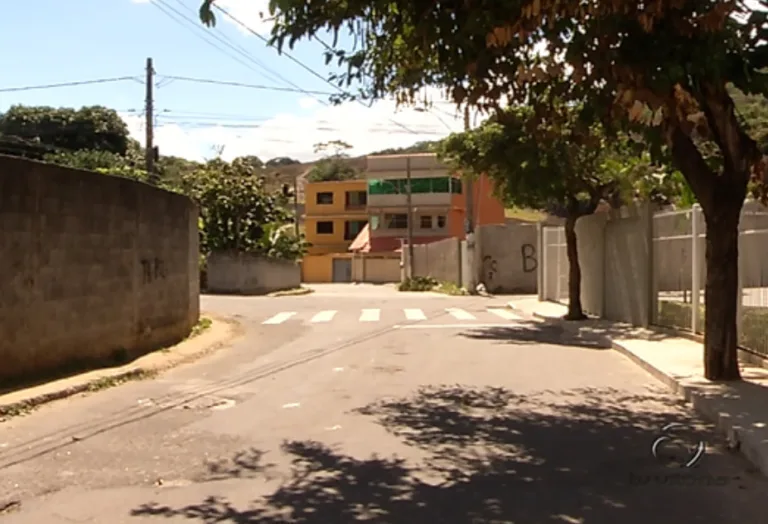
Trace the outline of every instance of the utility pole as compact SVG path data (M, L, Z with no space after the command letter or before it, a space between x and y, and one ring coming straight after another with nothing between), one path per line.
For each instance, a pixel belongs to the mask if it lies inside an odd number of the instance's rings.
M300 231L299 222L300 216L299 212L298 189L298 175L295 175L293 182L294 204L295 226L295 232L297 239L300 235Z
M465 206L466 210L465 233L470 234L474 232L474 216L475 212L474 207L474 186L472 176L467 176L465 179ZM470 129L469 106L467 105L464 111L464 128L466 132Z
M413 234L413 214L412 199L411 176L411 158L409 155L406 159L407 201L407 232L408 254L408 278L414 278L414 257Z
M154 136L153 129L153 116L154 112L153 101L153 91L154 71L152 58L147 58L146 63L146 78L145 123L146 139L145 148L145 166L150 182L156 183L155 168L154 170L155 153L153 140Z

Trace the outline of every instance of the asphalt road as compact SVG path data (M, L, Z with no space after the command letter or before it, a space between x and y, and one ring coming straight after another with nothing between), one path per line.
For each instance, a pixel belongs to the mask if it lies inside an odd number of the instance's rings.
M768 483L751 470L738 454L721 450L715 434L648 375L616 353L587 340L570 337L557 328L499 313L506 300L397 293L389 287L328 285L308 296L276 298L203 297L203 309L237 317L245 332L231 347L150 381L142 381L48 405L30 415L0 424L0 513L1 523L336 523L611 523L768 523L764 504ZM688 443L706 442L706 452L693 468L681 468L652 457L651 446L665 424L683 423ZM688 450L660 447L663 455L684 461Z

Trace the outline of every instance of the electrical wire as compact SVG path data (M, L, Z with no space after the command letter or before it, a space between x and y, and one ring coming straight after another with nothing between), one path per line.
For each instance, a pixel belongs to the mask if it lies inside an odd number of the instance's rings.
M193 120L186 120L177 118L168 119L161 119L162 125L175 125L180 127L195 128L201 129L206 128L253 129L260 129L265 127L264 124L248 123L209 122ZM403 131L390 127L376 127L362 128L362 127L342 129L337 126L327 125L317 125L313 127L303 125L302 129L307 130L330 132L340 133L345 131L349 132L364 133L384 133L391 134ZM413 132L423 135L444 136L446 133L435 131L434 129L422 128ZM265 128L270 131L274 131L295 132L296 128L269 125Z
M292 87L300 92L313 96L312 94L306 92L302 87L288 79L253 56L243 47L233 43L227 37L223 37L215 33L210 33L192 18L179 12L178 10L167 4L165 0L151 0L158 7L157 3L163 4L166 8L172 10L196 28L212 36L227 46L253 62L270 76L272 80L278 83L282 82ZM180 0L176 0L183 8L189 11L193 11Z
M216 49L228 57L254 72L271 80L280 82L274 78L282 78L276 73L258 59L254 57L249 53L226 38L216 33L209 32L193 19L168 4L163 0L149 0L153 5L164 14L194 36ZM233 50L237 55L231 54ZM225 49L222 45L230 50Z
M80 86L102 84L118 82L129 80L136 80L136 76L128 76L124 77L104 78L101 79L68 82L49 84L26 86L18 87L0 88L0 92L17 92L48 89Z
M314 95L331 95L332 93L320 91L311 91L301 88L296 88L273 86L269 86L231 81L224 81L190 77L186 77L170 75L162 75L163 77L169 79L197 83L220 85L255 89L288 92L295 92Z
M343 89L313 69L302 62L286 51L283 51L279 54L289 59L317 78L333 87L338 91L344 94L348 94ZM244 29L264 42L269 46L269 40L261 35L223 8L213 3L214 8L222 13L231 20ZM406 126L390 118L390 121L399 127L413 134L419 134L410 129ZM365 107L369 107L358 99L354 99ZM326 105L330 105L326 102L322 101Z

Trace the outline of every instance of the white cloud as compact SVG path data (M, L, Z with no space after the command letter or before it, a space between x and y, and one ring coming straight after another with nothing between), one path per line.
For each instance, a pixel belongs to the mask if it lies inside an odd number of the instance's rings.
M319 106L319 101L315 98L307 96L302 98L298 100L298 105L303 109L310 109Z
M396 108L395 101L378 101L369 108L353 101L333 107L315 105L296 115L279 114L255 127L243 127L243 122L224 121L201 124L197 127L182 126L178 124L163 124L162 120L156 124L155 141L162 154L179 156L199 160L215 156L215 148L224 146L222 157L227 159L250 154L266 159L285 156L307 161L315 159L314 144L331 140L341 140L353 145L350 155L360 155L394 147L405 147L424 140L436 140L463 129L463 118L452 103L435 100L430 111L418 111L412 108ZM144 134L141 117L134 114L123 115L133 136L143 144Z

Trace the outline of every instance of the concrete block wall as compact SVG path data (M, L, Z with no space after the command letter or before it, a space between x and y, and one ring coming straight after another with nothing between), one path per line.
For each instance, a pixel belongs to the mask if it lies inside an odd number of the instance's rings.
M259 254L232 252L215 252L208 256L207 264L208 272L207 276L208 292L215 293L253 295L266 294L277 291L298 288L301 283L301 267L298 262L267 258Z
M451 282L459 285L461 281L461 261L460 240L454 237L450 237L445 239L427 244L414 245L414 276L421 277L431 277L443 282ZM408 246L404 244L403 251L404 267L408 267L409 262L408 253Z
M487 290L492 293L537 293L538 244L536 224L505 224L503 225L487 225L478 227L475 232L476 243L475 264L478 271L476 275L477 281L485 284Z
M0 382L34 376L95 361L130 357L171 344L185 338L199 318L199 286L197 208L188 198L127 179L0 155L0 324Z

